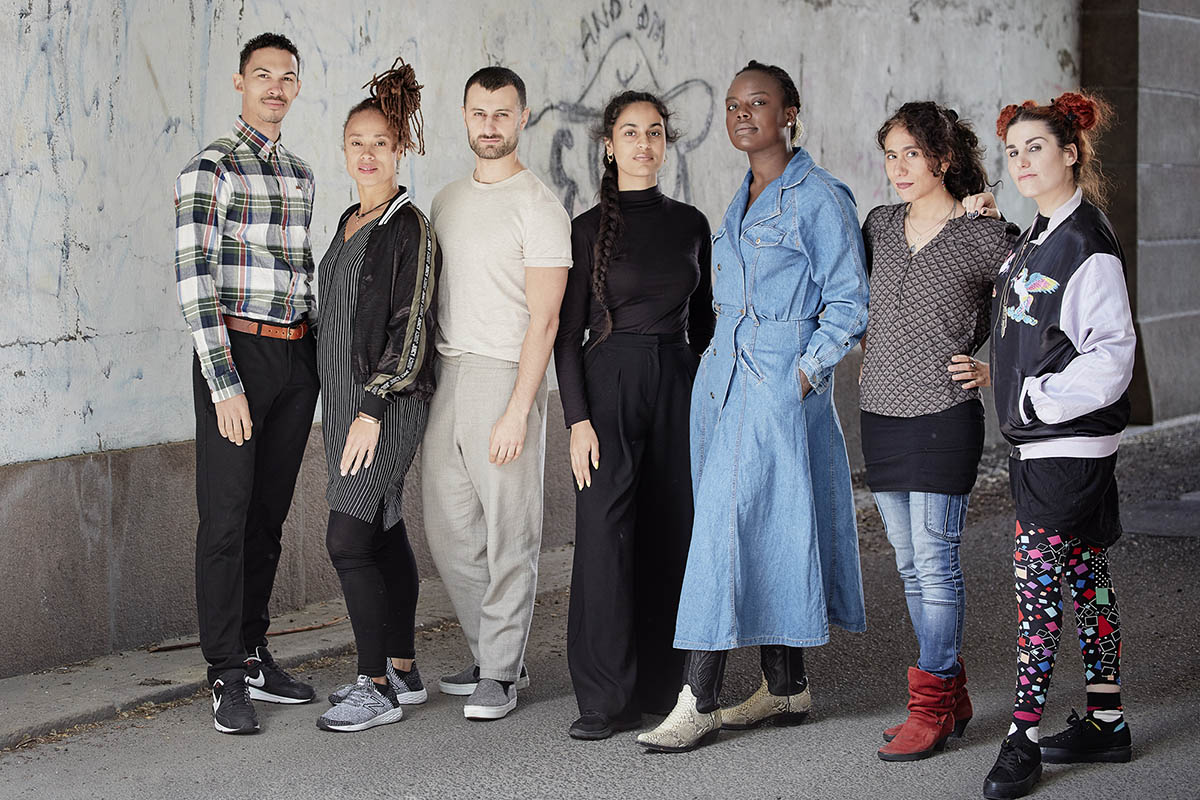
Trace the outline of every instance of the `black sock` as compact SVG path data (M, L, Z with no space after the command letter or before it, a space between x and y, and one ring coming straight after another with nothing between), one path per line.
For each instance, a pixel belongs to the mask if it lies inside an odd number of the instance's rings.
M1123 722L1123 709L1120 692L1105 692L1087 691L1087 719L1096 724L1103 732L1111 732L1119 727Z
M1022 749L1028 751L1039 750L1039 743L1030 739L1027 732L1030 728L1038 728L1040 721L1023 720L1015 717L1012 720L1012 729L1007 738L1016 744Z

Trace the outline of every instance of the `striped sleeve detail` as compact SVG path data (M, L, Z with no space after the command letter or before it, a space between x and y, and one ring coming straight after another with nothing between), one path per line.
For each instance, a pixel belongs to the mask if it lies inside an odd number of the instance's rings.
M402 347L394 348L402 361L394 373L378 372L371 376L365 387L367 392L384 398L401 394L411 387L418 377L421 367L429 356L431 331L429 318L436 286L437 242L428 219L414 208L412 216L416 224L416 252L412 254L406 253L404 257L416 263L416 285L408 312L408 318Z

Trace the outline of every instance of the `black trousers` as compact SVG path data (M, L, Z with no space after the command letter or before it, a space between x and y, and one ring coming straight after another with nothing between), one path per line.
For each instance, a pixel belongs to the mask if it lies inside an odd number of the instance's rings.
M689 440L690 393L699 360L680 336L614 334L585 355L585 374L592 424L599 438L600 468L592 470L592 486L577 492L575 546L568 623L568 662L580 712L600 712L612 718L635 717L644 711L666 713L674 706L682 681L684 652L673 648L674 632L693 519Z
M415 613L419 590L418 570L403 520L385 531L382 507L371 524L337 511L330 511L326 542L331 561L339 576L356 641L359 674L375 677L385 676L387 657L406 659L415 657Z
M193 382L196 419L196 473L199 520L196 553L196 592L201 648L207 663L210 682L226 669L243 668L247 653L265 643L269 619L268 606L281 550L282 526L289 510L319 391L313 335L292 342L230 331L231 351L249 403L253 435L240 448L220 435L210 390L200 370L198 357L194 359Z

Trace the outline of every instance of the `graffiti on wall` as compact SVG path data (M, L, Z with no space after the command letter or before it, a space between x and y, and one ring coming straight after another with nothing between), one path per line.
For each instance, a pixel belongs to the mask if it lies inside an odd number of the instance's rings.
M580 93L551 103L532 114L528 127L542 127L553 132L541 131L535 139L549 143L545 162L538 165L569 212L575 214L593 205L602 175L602 144L593 132L610 97L625 90L649 91L659 96L673 112L673 121L682 134L668 149L668 160L659 179L665 193L687 202L692 202L691 176L688 155L706 139L713 124L715 91L711 85L700 77L680 78L671 74L666 50L667 22L658 12L635 0L607 0L581 18L579 48L589 72Z

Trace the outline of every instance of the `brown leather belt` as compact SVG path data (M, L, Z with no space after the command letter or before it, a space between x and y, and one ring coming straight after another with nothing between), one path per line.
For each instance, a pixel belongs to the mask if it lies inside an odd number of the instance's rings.
M309 330L308 321L303 321L297 325L291 326L277 325L249 320L224 314L223 318L226 326L229 330L266 337L292 341L302 339Z

